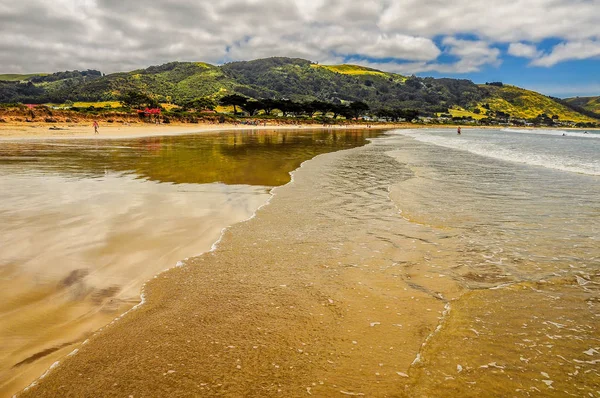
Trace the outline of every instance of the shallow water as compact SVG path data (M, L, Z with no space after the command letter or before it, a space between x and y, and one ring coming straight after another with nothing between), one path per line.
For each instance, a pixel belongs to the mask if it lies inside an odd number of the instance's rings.
M229 228L214 252L187 260L183 266L166 272L147 284L147 303L90 339L75 356L58 366L29 396L51 396L61 389L66 394L86 396L98 391L117 396L215 395L226 396L428 396L596 396L600 390L598 365L600 358L600 273L598 236L600 187L598 176L548 167L533 163L496 157L503 136L519 141L508 132L465 130L459 139L488 143L494 151L478 153L468 145L460 146L451 130L399 131L375 140L369 145L316 157L294 172L294 183L274 189L274 198L251 220ZM533 146L554 157L562 155L543 140L556 138L541 134ZM569 157L563 145L563 160L579 162L578 167L599 158Z
M446 130L402 131L384 139L402 148L387 153L414 173L414 178L391 186L391 197L398 205L406 219L437 230L447 230L450 237L442 242L440 252L433 255L431 261L445 263L450 277L470 291L450 304L450 314L422 352L423 361L414 367L413 393L431 396L450 392L464 396L481 396L491 392L496 396L559 395L583 396L599 394L600 328L600 184L600 136L569 131L566 137L556 131L468 131L459 137Z
M134 139L129 140L5 142L0 145L0 310L0 392L14 392L28 384L54 361L72 350L75 344L138 302L142 284L161 271L174 266L182 259L207 251L218 238L223 228L248 218L270 198L270 188L290 181L289 173L304 161L320 153L364 144L370 133L314 131L279 132L258 130L257 131Z

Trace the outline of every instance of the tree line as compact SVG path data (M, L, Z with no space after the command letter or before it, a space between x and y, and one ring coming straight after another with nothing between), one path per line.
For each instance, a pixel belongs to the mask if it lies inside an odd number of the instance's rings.
M348 119L357 119L370 114L393 121L397 121L401 119L411 120L419 116L419 111L410 109L388 108L383 108L372 110L365 102L359 101L343 104L317 100L302 102L293 101L288 99L254 99L238 94L231 94L216 100L210 97L200 97L189 100L176 102L180 111L186 112L193 111L197 112L214 111L218 105L227 106L232 106L234 115L245 114L252 117L259 115L262 111L264 115L272 115L277 110L279 115L286 117L308 117L312 118L318 115L329 115L334 119L341 117ZM122 95L120 101L124 107L140 109L146 107L152 108L161 106L158 102L150 96L141 92L131 91Z

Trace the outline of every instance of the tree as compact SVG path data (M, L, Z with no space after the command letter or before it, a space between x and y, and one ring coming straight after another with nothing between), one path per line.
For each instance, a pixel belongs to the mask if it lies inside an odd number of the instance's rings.
M331 104L322 101L316 100L315 100L308 103L303 104L304 110L310 117L314 117L314 115L318 112L322 113L324 116L331 108Z
M292 115L296 116L303 111L302 106L299 104L290 100L280 100L282 101L278 101L278 103L277 108L281 110L283 112L284 116L288 117Z
M248 100L248 98L237 94L232 94L221 98L219 102L221 105L228 106L233 106L234 108L234 114L237 114L237 106L239 106L243 108L246 104Z
M350 115L349 108L348 106L340 104L332 104L330 111L333 113L333 119L337 119L338 116L342 116L347 117Z
M216 108L217 104L212 98L208 97L201 97L188 101L184 102L181 106L184 110L194 109L197 113L203 110L213 110Z
M273 110L277 107L279 103L277 100L269 99L262 99L261 102L263 106L263 109L267 115L270 115Z
M120 101L123 106L129 108L135 108L140 109L144 107L155 108L153 107L158 107L158 103L152 98L148 95L137 91L130 91L120 96Z
M259 100L249 100L245 103L244 107L246 111L251 115L249 116L255 116L258 111L262 109L264 109L264 104Z
M358 119L359 117L363 115L370 109L368 105L366 103L359 101L357 101L350 104L350 108L351 114L354 118Z

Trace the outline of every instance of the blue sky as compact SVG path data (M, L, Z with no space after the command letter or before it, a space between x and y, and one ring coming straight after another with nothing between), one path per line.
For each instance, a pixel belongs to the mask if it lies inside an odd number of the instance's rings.
M201 61L215 64L277 56L298 57L325 64L354 63L404 75L464 78L477 82L500 81L560 97L600 95L600 0L250 0L159 0L150 2L135 0L33 0L10 2L0 0L0 73L26 73L94 69L107 73L132 70L173 61Z

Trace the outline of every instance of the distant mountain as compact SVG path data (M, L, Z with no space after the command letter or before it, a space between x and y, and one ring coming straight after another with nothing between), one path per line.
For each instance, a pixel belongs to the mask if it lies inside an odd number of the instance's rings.
M520 118L534 118L541 114L558 117L562 120L585 121L589 123L592 119L549 97L515 87L500 84L478 85L463 79L409 77L354 65L322 65L301 59L276 57L251 61L235 62L219 66L198 62L173 62L134 71L104 75L97 71L90 70L86 71L59 72L47 75L0 75L0 102L45 103L63 103L67 101L118 101L121 95L131 91L143 92L161 102L180 104L199 97L211 97L215 99L234 93L254 98L289 99L295 101L309 101L318 100L337 103L363 101L373 109L397 108L418 110L424 113L445 113L450 109L454 114L482 118L498 112Z
M572 105L577 107L582 108L590 112L594 112L600 116L600 96L596 96L594 97L582 97L566 98L565 101Z
M576 122L597 122L594 118L583 114L559 99L546 96L536 92L509 85L495 86L497 85L482 85L481 88L487 92L486 98L475 106L480 109L482 114L492 112L502 112L509 115L514 118L527 119L532 119L544 114L551 118L554 117L560 120L568 120Z

